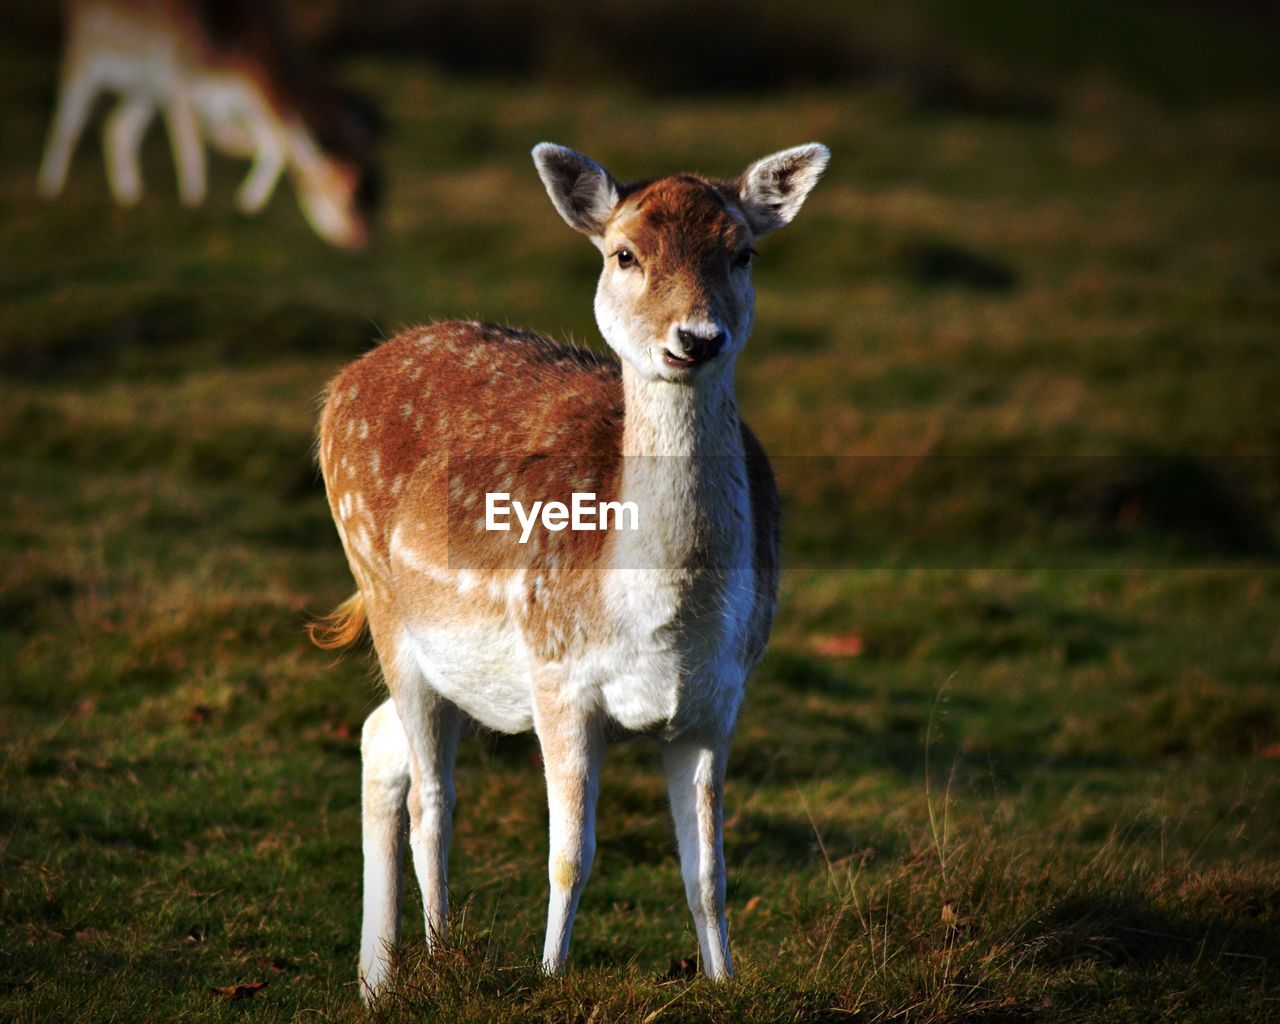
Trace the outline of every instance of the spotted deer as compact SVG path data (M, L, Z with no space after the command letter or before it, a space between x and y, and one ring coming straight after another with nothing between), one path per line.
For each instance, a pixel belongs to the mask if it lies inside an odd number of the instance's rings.
M300 73L296 56L267 5L249 0L68 0L66 34L58 99L38 178L39 192L50 199L62 193L76 143L86 127L96 97L105 92L118 98L105 124L103 141L109 187L118 204L135 205L144 193L138 151L156 112L162 110L176 166L181 202L192 207L202 204L206 194L204 140L231 156L252 160L250 169L235 197L238 208L252 214L264 209L284 172L290 173L304 217L319 236L337 247L358 248L367 243L367 218L374 182L369 156L374 124L351 96L342 96Z
M424 899L428 942L444 937L455 756L461 721L508 733L534 730L542 751L549 811L549 906L542 966L553 974L565 968L574 915L594 857L596 807L605 744L612 738L645 733L661 747L683 878L705 972L716 980L732 975L725 911L722 805L727 753L747 676L764 652L773 617L778 574L779 502L767 456L739 415L732 377L753 321L752 255L756 238L791 222L828 162L827 148L813 143L767 156L727 183L687 174L624 185L592 159L544 142L531 155L562 219L597 245L605 260L594 299L597 323L617 362L524 331L473 322L445 322L409 330L350 365L331 382L320 419L318 453L330 505L358 590L318 628L317 643L334 648L353 642L367 625L392 698L370 714L363 731L364 914L359 973L366 999L385 986L400 928L402 814L407 803L412 859ZM561 497L584 489L604 500L633 499L641 511L636 530L538 532L527 545L484 526L485 493Z

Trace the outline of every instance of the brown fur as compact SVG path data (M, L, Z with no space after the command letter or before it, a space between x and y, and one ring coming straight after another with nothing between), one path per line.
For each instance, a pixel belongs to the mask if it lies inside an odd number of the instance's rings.
M472 322L445 322L409 331L380 346L342 372L330 386L320 425L319 456L331 507L359 585L382 600L391 596L391 532L399 525L403 541L440 570L474 572L483 581L504 580L523 570L527 581L519 619L536 650L553 659L573 648L592 627L591 610L599 605L597 569L609 534L567 530L542 536L542 543L517 544L517 534L476 530L484 515L483 495L510 477L512 499L567 498L573 490L593 490L599 501L617 500L623 447L623 391L618 364L527 332ZM766 456L752 433L742 424L750 487L758 511L754 558L769 595L776 589L777 498ZM501 618L505 605L480 586L461 596L447 583L399 577L400 603L440 607L448 618ZM757 623L761 652L768 632L768 618Z

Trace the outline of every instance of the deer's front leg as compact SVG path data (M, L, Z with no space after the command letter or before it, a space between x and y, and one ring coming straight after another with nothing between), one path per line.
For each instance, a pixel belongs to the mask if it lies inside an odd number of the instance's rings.
M366 1002L376 996L389 977L391 950L399 942L401 927L403 843L406 800L410 784L410 756L408 742L390 699L371 712L364 725L361 744L362 769L363 916L359 970L362 997Z
M143 188L139 152L144 135L157 107L151 98L144 96L135 96L121 100L109 117L104 132L108 182L115 199L121 205L133 205L141 199Z
M549 814L549 866L550 888L547 929L543 954L543 969L557 975L565 969L575 913L593 861L595 846L595 814L604 749L603 734L594 716L562 701L562 691L546 680L535 692L534 718L545 767Z
M198 115L185 89L176 84L166 100L164 115L177 172L179 196L183 205L193 209L204 201L207 189L204 147L200 132Z
M259 213L268 202L287 164L286 144L269 126L254 123L248 127L254 142L254 155L251 169L237 192L235 201L241 211L248 214Z
M687 900L693 915L704 971L712 979L724 979L732 976L725 911L726 876L723 851L723 794L728 745L727 737L707 742L682 739L663 745L663 757Z

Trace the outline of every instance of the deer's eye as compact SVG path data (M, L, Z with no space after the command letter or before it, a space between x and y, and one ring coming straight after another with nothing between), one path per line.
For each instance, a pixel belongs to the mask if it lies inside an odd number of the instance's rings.
M734 268L743 269L749 266L756 253L754 249L748 247L740 252L733 261Z
M636 266L636 259L633 253L629 249L623 248L618 250L615 254L619 267L624 269Z

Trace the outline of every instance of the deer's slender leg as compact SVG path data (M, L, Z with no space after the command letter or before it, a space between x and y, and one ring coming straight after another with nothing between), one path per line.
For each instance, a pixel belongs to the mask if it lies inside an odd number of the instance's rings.
M367 1001L379 992L389 976L391 951L400 939L402 908L402 873L406 802L411 777L409 745L392 702L387 700L368 716L362 731L362 840L364 863L363 886L363 915L359 973L363 998Z
M200 133L197 114L185 89L176 84L165 103L165 118L177 172L180 201L187 207L195 207L203 202L207 190L204 148Z
M424 902L424 918L428 947L443 941L446 932L448 903L447 880L453 809L456 800L453 777L461 719L455 706L435 694L420 676L413 680L402 680L394 690L396 709L406 735L410 756L411 782L408 797L410 824L410 845L415 870Z
M705 743L682 739L663 745L663 757L687 900L693 916L704 970L709 977L719 980L732 976L725 908L726 877L723 850L723 793L728 743L723 739Z
M104 131L104 146L109 183L115 200L122 205L134 205L142 197L142 180L139 156L140 147L147 128L155 113L156 105L149 96L134 96L121 100L108 118Z
M410 850L422 895L428 947L437 944L444 936L448 911L447 877L452 815L455 800L453 774L460 724L458 709L431 689L398 625L385 608L368 603L369 627L392 699L376 711L378 743L370 749L382 758L382 766L365 769L381 777L383 789L378 812L365 826L366 857L371 851L374 863L366 862L366 904L360 968L366 1002L374 997L386 979L388 946L395 944L400 928L399 902L402 844L392 816L402 795L408 811Z
M534 719L544 761L549 811L549 867L550 889L547 928L543 954L543 969L552 974L562 973L566 967L574 916L595 856L595 815L604 750L604 738L595 716L566 704L561 698L562 690L549 686L535 686Z
M74 54L69 54L65 64L57 104L38 175L38 190L43 197L52 198L60 194L65 184L71 158L76 144L83 131L99 88L98 83L90 67L76 60Z
M236 194L236 203L241 211L250 214L260 212L270 199L287 164L287 154L285 142L277 133L264 126L250 126L255 151L251 168Z

